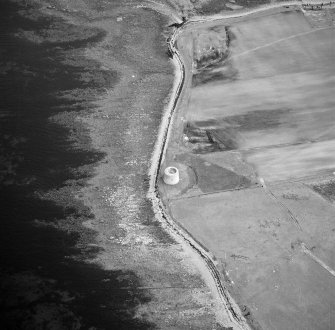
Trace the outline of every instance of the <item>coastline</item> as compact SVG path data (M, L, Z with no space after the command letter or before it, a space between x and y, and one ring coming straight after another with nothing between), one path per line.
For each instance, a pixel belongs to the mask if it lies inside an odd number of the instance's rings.
M40 185L37 176L36 187L23 182L16 185L25 194L21 200L16 192L16 200L23 209L24 201L34 194L34 203L28 214L22 213L17 221L17 203L7 204L4 248L7 268L2 271L3 301L2 319L17 326L28 323L35 329L43 322L48 325L56 324L58 329L100 328L137 329L170 329L190 327L194 329L220 328L216 315L215 301L183 245L172 239L156 219L146 195L149 182L148 166L161 119L161 110L171 88L173 78L164 40L167 21L155 13L132 5L58 1L49 3L35 1L33 7L13 8L14 12L24 17L21 38L36 53L34 60L38 69L42 60L48 59L48 68L41 67L41 81L54 85L55 91L34 90L32 104L37 105L47 94L56 97L42 107L35 107L34 119L44 114L42 129L52 122L55 126L55 151L47 145L50 130L33 131L37 140L45 141L45 147L39 149L32 143L30 157L36 157L36 173L45 173L46 180L53 182L59 172L61 179L56 186ZM70 153L64 166L60 160L59 148L60 143ZM59 70L60 80L52 71L58 62L65 62L68 70ZM63 77L63 72L69 72L73 68L75 84L66 85L69 76ZM17 170L18 175L25 176L29 170L24 163ZM38 30L33 20L44 19L47 24ZM93 150L97 155L80 158L83 150ZM59 50L44 54L40 49L46 45ZM29 57L21 56L25 67L31 71ZM85 40L90 31L98 34L101 38ZM18 72L18 83L26 83L26 77ZM4 195L13 188L4 185ZM55 112L50 115L44 110L50 108ZM35 88L28 80L28 90ZM91 87L90 83L98 85L96 90ZM33 289L39 293L31 297ZM54 163L58 168L49 167Z

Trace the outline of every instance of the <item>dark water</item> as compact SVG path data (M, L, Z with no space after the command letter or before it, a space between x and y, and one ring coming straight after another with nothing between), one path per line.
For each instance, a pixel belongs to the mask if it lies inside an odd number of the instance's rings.
M111 88L118 78L117 72L101 71L99 64L82 57L83 50L104 37L104 31L79 27L42 15L36 8L18 5L7 1L1 1L0 40L1 58L0 161L1 229L0 235L1 269L0 317L2 329L144 329L151 328L150 324L133 320L135 306L151 300L147 293L136 291L139 281L133 272L107 271L87 262L99 253L99 247L79 248L80 244L94 242L95 232L82 226L82 222L94 217L90 210L75 196L92 175L95 164L104 158L104 154L91 147L87 129L75 119L94 110L93 102L104 87ZM120 287L131 287L121 291ZM117 278L121 273L123 280Z

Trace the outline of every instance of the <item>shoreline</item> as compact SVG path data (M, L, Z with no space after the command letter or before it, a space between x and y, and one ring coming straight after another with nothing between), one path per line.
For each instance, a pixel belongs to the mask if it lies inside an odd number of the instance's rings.
M24 321L36 329L42 321L47 326L55 323L58 329L103 328L133 329L178 328L210 329L218 327L213 306L213 298L190 257L181 244L173 240L154 216L150 202L146 197L149 178L147 172L162 113L162 105L166 100L174 78L163 38L167 22L164 16L122 3L72 1L64 2L57 0L52 5L36 0L18 9L13 5L9 10L20 18L12 21L13 26L23 31L20 35L10 34L11 40L23 43L34 56L28 52L8 58L8 74L14 69L15 79L11 78L14 100L18 93L23 94L18 109L24 111L24 120L11 116L7 120L18 119L19 128L32 127L33 142L38 141L44 145L40 150L35 142L29 144L29 159L33 158L35 180L28 181L30 168L14 169L26 180L4 189L13 194L13 204L6 203L5 228L2 241L5 264L2 271L4 309L0 312L5 324L14 324L18 329ZM20 160L20 148L26 151L29 140L10 138L8 143L14 156ZM27 129L11 132L20 136L27 134ZM44 179L58 186L38 185ZM30 109L34 111L34 122L27 116ZM104 38L86 38L98 32ZM40 18L44 21L40 29L36 22ZM44 84L45 89L36 87L36 82ZM38 115L41 119L36 130ZM55 137L50 143L48 136ZM49 124L56 129L51 132Z

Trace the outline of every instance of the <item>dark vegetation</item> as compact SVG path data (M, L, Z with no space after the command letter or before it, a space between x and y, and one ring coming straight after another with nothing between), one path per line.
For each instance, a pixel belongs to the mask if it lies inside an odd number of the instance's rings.
M253 7L264 4L269 3L270 3L270 0L236 0L236 4L246 7Z
M290 109L278 109L273 111L263 110L253 111L245 114L229 116L222 118L204 121L189 122L185 125L184 132L188 139L188 143L193 153L202 154L217 151L226 151L238 149L239 132L244 131L248 131L272 129L281 125L282 119L285 115L291 111Z
M199 11L202 14L211 14L216 13L223 10L227 10L227 6L226 8L225 5L228 1L229 0L223 0L225 1L219 0L212 0L203 5Z
M184 129L184 133L188 139L188 143L191 148L193 153L199 154L203 154L218 151L224 151L233 150L238 148L236 130L229 128L217 128L209 126L207 127L197 123L187 123Z
M194 55L194 60L196 68L200 71L205 70L209 70L214 68L227 59L229 55L229 51L230 41L234 38L233 34L228 27L224 27L222 32L219 27L215 28L215 27L209 30L213 32L216 36L212 42L212 44L207 41L199 41L203 43L201 46L202 52L200 57ZM220 38L222 41L220 44ZM209 46L211 48L208 50Z
M267 110L257 110L248 112L244 114L237 115L227 116L218 121L221 123L227 124L232 127L238 128L238 130L243 131L263 130L270 129L278 127L281 123L283 117L293 111L289 109L275 109L271 111Z
M318 184L316 184L312 185L312 189L318 193L326 199L332 202L334 202L335 200L335 180L330 180L330 181Z
M229 27L227 26L224 28L225 32L225 51L215 49L211 55L204 58L196 63L197 71L193 74L192 79L192 86L194 87L200 85L217 81L224 82L224 81L229 82L237 79L238 74L238 70L234 68L229 58L230 53L229 48L232 41L236 38ZM220 31L216 31L214 26L213 31L220 33Z
M187 164L193 169L197 177L196 181L198 187L202 192L207 193L235 189L239 189L249 187L253 184L250 179L242 175L240 175L226 168L213 164L207 162L203 159L194 155L190 155L185 154L178 156L178 161L183 162Z
M222 69L214 70L210 68L211 67L199 71L192 75L192 87L194 87L205 84L218 82L222 83L229 82L236 80L238 77L238 70L233 67L229 61L227 61Z

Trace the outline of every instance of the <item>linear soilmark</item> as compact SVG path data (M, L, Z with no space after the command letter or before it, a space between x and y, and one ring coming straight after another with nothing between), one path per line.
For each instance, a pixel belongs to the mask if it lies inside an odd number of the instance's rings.
M304 32L289 36L289 37L279 39L270 43L260 46L254 48L237 54L230 57L230 59L239 57L254 51L265 48L284 41L292 39L309 34L322 30L334 29L334 27L322 27L324 28L319 28Z
M303 242L301 245L301 247L303 252L310 257L316 262L323 268L328 271L331 275L335 277L335 271L326 264L320 259L311 252L310 249L309 250Z
M261 179L262 181L261 183L263 187L265 192L273 199L275 200L275 202L279 204L286 212L289 216L290 218L298 228L298 229L302 231L302 228L298 220L294 215L290 209L276 197L272 191L266 186L263 179Z
M312 140L306 140L293 142L285 143L272 144L261 146L256 146L247 148L231 149L233 150L222 151L225 153L236 153L236 151L243 151L243 152L264 150L271 149L276 149L290 147L302 146L306 144L311 145L324 142L332 141L332 139L318 139L316 138ZM327 131L327 132L333 130L333 128Z

